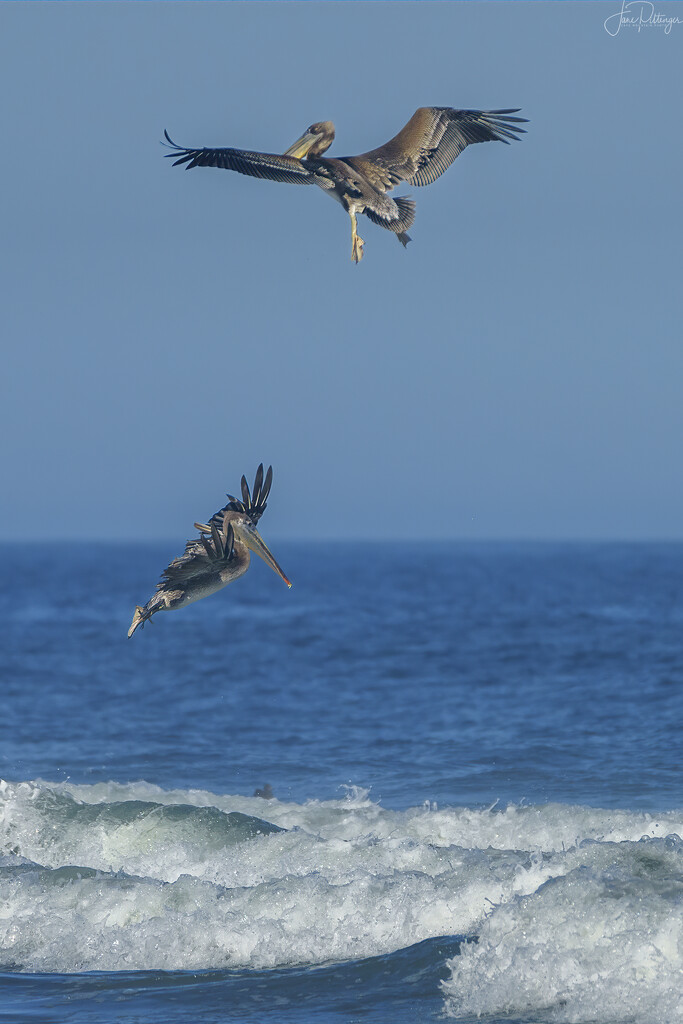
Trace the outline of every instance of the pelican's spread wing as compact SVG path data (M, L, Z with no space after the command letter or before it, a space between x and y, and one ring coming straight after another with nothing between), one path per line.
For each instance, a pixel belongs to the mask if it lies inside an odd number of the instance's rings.
M314 183L315 177L297 158L284 155L260 153L226 148L213 148L190 149L177 146L165 130L164 134L173 152L164 155L171 158L176 157L173 166L185 164L187 170L199 166L209 166L233 170L246 175L288 183L305 184Z
M175 584L187 581L191 579L212 574L229 563L234 556L233 546L234 540L233 527L221 517L220 526L212 521L209 525L196 523L195 525L200 531L200 538L187 541L183 555L175 558L163 572L161 582L156 589L165 588L169 583Z
M507 143L526 131L517 124L526 123L527 119L512 116L519 108L493 111L461 110L439 107L426 107L418 109L401 131L386 144L357 158L362 161L369 161L385 171L394 185L403 180L417 186L428 185L437 179L469 144L495 140Z

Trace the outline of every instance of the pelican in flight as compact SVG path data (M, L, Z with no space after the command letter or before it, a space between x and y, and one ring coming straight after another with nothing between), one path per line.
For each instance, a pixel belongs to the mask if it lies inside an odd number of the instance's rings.
M165 570L154 594L145 606L136 606L128 637L159 611L176 610L216 592L247 572L250 562L250 549L259 555L283 580L290 589L292 585L258 533L257 524L265 509L272 482L272 467L264 474L262 463L258 468L251 494L245 476L241 480L242 502L228 494L229 502L211 517L208 524L194 523L195 528L199 530L199 538L187 541L184 553L172 561Z
M234 170L246 175L294 184L316 184L344 206L351 219L353 261L357 263L362 259L364 242L357 233L356 215L364 214L376 224L393 232L405 247L410 239L407 232L415 219L415 202L407 197L392 198L387 194L402 181L415 186L428 185L437 179L469 144L496 140L508 144L526 130L518 126L528 119L513 116L519 108L492 111L460 110L444 107L420 107L398 134L384 145L358 156L335 158L322 157L335 138L335 128L331 121L315 122L281 155L226 148L184 148L176 145L165 130L166 143L174 151L164 155L175 159L174 166L185 164L187 169L208 166Z

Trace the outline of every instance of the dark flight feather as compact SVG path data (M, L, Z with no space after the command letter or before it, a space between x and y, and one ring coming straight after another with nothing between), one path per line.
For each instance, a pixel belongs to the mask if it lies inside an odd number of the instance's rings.
M172 166L185 164L188 170L198 166L207 166L233 170L246 175L285 183L306 184L314 183L314 176L299 159L285 155L261 153L227 148L211 148L191 149L177 146L165 130L164 134L170 147L175 151L165 155L171 158L176 157Z
M272 465L268 468L264 481L263 464L260 464L257 470L252 493L250 490L245 476L242 477L241 484L242 500L237 499L234 495L226 494L230 501L211 518L210 523L223 522L223 513L227 511L237 511L248 515L256 525L267 507L267 500L272 484Z

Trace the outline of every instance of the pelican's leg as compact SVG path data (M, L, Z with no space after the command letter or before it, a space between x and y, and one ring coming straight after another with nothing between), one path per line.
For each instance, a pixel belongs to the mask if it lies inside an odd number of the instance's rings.
M151 616L147 613L146 606L142 606L136 605L133 619L128 632L128 637L130 638L138 628L143 628L146 621L148 621Z
M364 242L362 238L358 235L357 230L356 216L354 210L349 210L349 214L351 219L352 231L352 250L351 257L354 262L357 263L362 259Z
M160 601L155 601L153 597L145 606L136 605L133 619L128 632L129 639L138 628L143 628L147 622L152 622L152 616L162 609L163 605L160 606Z

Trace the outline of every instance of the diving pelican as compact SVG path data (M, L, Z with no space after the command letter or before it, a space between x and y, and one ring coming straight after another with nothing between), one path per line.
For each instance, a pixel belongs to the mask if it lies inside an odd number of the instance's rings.
M194 523L200 534L199 538L187 541L184 553L172 561L165 570L154 594L145 606L136 606L128 637L159 611L174 610L215 593L247 572L250 562L250 549L259 555L283 580L291 588L291 584L258 533L256 526L265 509L272 482L272 467L264 474L262 463L257 470L251 494L245 476L241 480L242 502L228 494L229 502L211 517L208 524Z
M357 232L356 216L363 213L376 224L393 232L405 247L410 239L407 233L415 218L415 202L407 197L391 198L386 194L402 181L415 186L428 185L437 179L469 144L496 140L508 144L526 130L518 126L528 120L513 116L520 108L490 111L460 110L444 107L420 107L399 133L383 146L360 155L340 158L322 158L336 136L332 121L315 122L281 155L225 148L184 148L176 145L165 130L165 137L172 152L164 155L175 159L173 166L185 164L187 169L208 166L234 170L247 175L288 183L318 185L344 206L351 219L353 261L357 263L362 259L364 242Z

